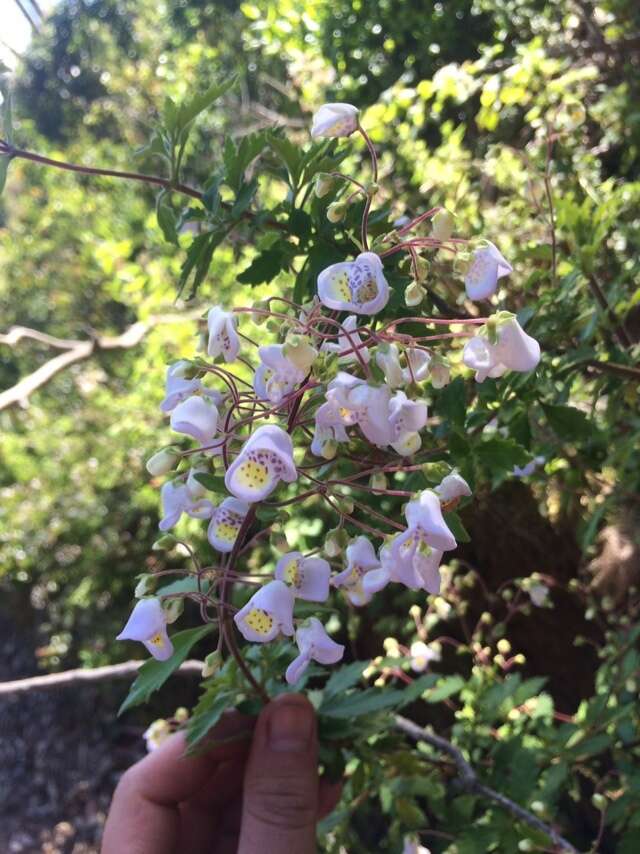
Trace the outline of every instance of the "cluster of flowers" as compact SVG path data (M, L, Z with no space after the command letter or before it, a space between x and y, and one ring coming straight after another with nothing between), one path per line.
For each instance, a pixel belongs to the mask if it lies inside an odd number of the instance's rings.
M172 530L183 514L208 521L208 542L221 555L218 567L208 567L219 580L218 616L231 605L224 599L228 580L261 585L232 619L247 641L265 643L282 635L295 638L299 653L285 672L288 683L296 683L312 660L326 665L340 661L344 651L315 616L303 621L294 619L294 601L325 602L332 587L342 590L352 605L360 607L391 582L435 594L441 589L439 567L444 553L457 547L444 515L472 490L455 469L437 487L414 494L386 489L385 473L419 469L418 456L429 414L423 384L439 389L449 381L450 365L422 342L439 336L411 336L395 331L405 318L380 325L368 321L386 308L390 294L382 259L404 247L414 258L419 248L450 248L459 254L461 241L443 230L442 218L432 227L437 237L401 239L426 218L424 214L398 229L391 250L376 252L366 249L353 260L330 265L318 275L316 299L303 307L277 297L263 305L226 311L216 305L207 315L209 362L182 360L169 367L162 410L170 415L171 429L198 442L198 449L165 448L150 459L146 467L156 477L182 466L182 471L162 486L162 531ZM293 484L302 477L312 487L297 500L317 494L339 515L338 534L325 543L325 554L281 553L272 578L263 584L237 572L238 553L255 518L255 506L269 497L280 484ZM441 339L467 336L461 359L480 382L512 371L531 371L540 360L540 348L508 311L487 317L448 321L441 318L409 318L413 323L461 325L462 332L443 335ZM397 532L392 537L357 519L328 487L309 472L341 461L354 472L339 483L357 491L361 477L371 477L370 493L407 496L404 526L371 510L371 517L388 522ZM141 640L156 659L166 660L173 652L166 625L176 613L160 597L142 596L118 639ZM468 254L465 282L468 297L484 300L496 291L498 280L512 269L494 245L485 241ZM280 324L282 342L258 346L251 391L242 390L247 381L226 366L238 362L241 375L249 362L240 354L245 337L238 329L238 318L247 312L256 320L272 318ZM323 107L314 118L313 136L348 136L358 129L368 141L352 105L336 104ZM206 478L215 466L222 470L228 496L216 505L207 497ZM356 456L363 442L383 460L372 472L369 452ZM333 574L330 559L345 551L341 570ZM207 386L203 379L212 375L226 387L221 391ZM275 299L288 306L285 313L270 310ZM358 528L357 535L345 541L345 531ZM383 538L377 549L371 536Z

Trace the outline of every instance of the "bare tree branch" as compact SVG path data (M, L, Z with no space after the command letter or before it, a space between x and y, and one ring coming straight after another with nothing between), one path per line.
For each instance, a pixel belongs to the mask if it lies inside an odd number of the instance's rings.
M0 683L0 696L5 696L23 693L35 690L46 690L64 687L81 682L91 683L109 680L126 678L136 674L138 670L144 662L140 660L132 660L124 663L94 668L78 668L59 673L50 674L11 681ZM203 667L203 662L196 660L187 660L181 664L177 671L189 675L201 675Z
M0 343L12 346L25 338L30 339L67 351L55 357L5 391L0 393L0 411L16 404L25 406L31 394L46 384L56 375L74 363L87 359L98 350L129 349L140 343L150 328L163 323L181 322L199 317L200 310L194 313L153 317L145 322L140 321L132 325L119 336L96 336L87 340L61 339L36 330L20 326L11 327L8 333L0 336Z
M423 741L451 758L458 772L457 778L462 789L470 793L478 794L496 803L516 817L534 829L547 835L559 851L566 851L578 854L578 850L551 826L509 798L481 782L472 766L468 763L459 749L442 737L429 732L403 716L395 715L395 724L403 732L417 742Z

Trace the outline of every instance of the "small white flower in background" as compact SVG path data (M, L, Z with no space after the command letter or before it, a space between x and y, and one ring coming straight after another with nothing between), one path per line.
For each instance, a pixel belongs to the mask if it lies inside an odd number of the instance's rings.
M481 383L488 377L497 378L508 370L527 372L535 369L540 360L540 347L537 341L526 333L519 324L515 316L507 312L501 312L492 316L475 337L471 338L466 344L463 351L463 361L466 366L476 371L475 380Z
M512 473L514 477L522 478L523 477L527 477L533 474L537 468L545 463L547 459L543 456L537 456L523 467L514 466Z
M221 354L226 362L232 362L237 358L240 348L240 341L236 329L236 318L233 313L224 311L220 306L215 306L209 311L207 319L208 329L208 337L207 354L214 358Z
M172 410L170 422L171 428L176 432L188 435L199 441L202 446L210 444L216 435L219 415L217 407L213 401L207 397L193 395L180 403Z
M264 425L256 430L244 444L239 454L226 472L225 483L228 490L237 498L250 503L261 501L275 489L281 479L288 484L297 479L297 471L293 457L293 446L290 436L280 427L273 425Z
M414 307L421 304L427 292L419 283L414 281L409 284L405 289L404 294L405 305L408 307Z
M449 510L454 508L462 497L469 496L472 494L470 487L463 477L454 469L450 474L443 478L440 484L434 490L438 496L444 510Z
M431 662L440 660L440 653L432 647L421 641L415 641L410 648L410 665L412 670L419 673L425 671Z
M179 452L175 448L169 447L160 450L149 458L146 463L146 470L153 476L160 476L167 473L173 469L180 458Z
M266 584L257 591L240 611L234 615L234 621L245 639L251 642L258 642L262 643L272 641L281 633L290 637L294 634L293 619L294 596L289 587L283 581L275 580Z
M329 341L323 343L321 347L321 351L332 352L345 355L339 355L339 361L346 364L355 363L362 361L368 363L370 359L370 353L367 347L360 346L362 341L357 331L358 319L356 315L349 315L342 323L342 327L344 331L339 332L337 342ZM356 355L355 348L360 357Z
M442 208L432 217L432 235L436 240L445 241L449 239L453 232L455 221L454 215L449 210Z
M408 456L419 450L421 443L419 432L426 425L428 414L427 405L422 402L410 400L403 391L397 391L389 401L389 423L392 433L391 447L403 456Z
M325 602L329 595L329 582L331 571L329 563L325 559L314 557L305 557L299 552L291 552L284 555L278 560L275 570L275 578L290 585L296 597L308 601Z
M317 287L319 299L326 307L338 310L370 315L376 314L386 306L389 298L389 286L384 276L382 262L377 254L370 252L364 252L357 256L356 260L333 264L321 272L318 277Z
M377 366L383 371L387 384L392 388L397 388L405 383L405 378L400 363L400 353L398 347L395 343L382 345L377 348L375 358Z
M178 522L182 514L185 513L192 518L203 519L209 518L213 511L213 505L210 500L200 497L200 493L193 495L187 484L176 481L167 481L161 489L161 500L163 508L163 516L159 524L160 530L166 531L174 527Z
M285 345L279 344L260 346L258 352L261 362L254 374L254 389L259 398L278 404L282 399L293 391L297 385L305 379L305 372L301 370L291 361L284 354Z
M174 651L173 646L168 636L166 627L167 623L166 615L159 599L155 597L140 599L136 604L130 616L121 633L117 636L115 640L132 640L142 642L154 658L160 661L164 661L170 658Z
M353 105L346 103L329 103L324 105L314 114L311 131L311 137L316 138L322 137L331 138L351 135L358 127L358 120L359 110Z
M550 590L548 586L539 582L535 582L530 585L527 592L533 605L537 607L542 607L549 602L549 598Z
M487 245L475 250L465 277L465 286L468 297L473 300L480 300L488 298L496 291L499 278L509 275L513 270L512 266L505 259L494 244L487 241Z
M142 736L145 740L147 752L151 752L159 747L170 736L172 731L169 722L164 719L159 719L151 723Z
M193 467L190 469L186 481L186 485L190 495L194 500L205 497L208 491L206 487L201 483L197 476L207 474L209 473L209 467L202 465Z
M331 582L332 586L344 589L347 596L353 605L360 606L368 603L374 593L382 589L389 581L388 573L382 569L380 562L370 541L364 536L359 536L348 545L346 549L347 565L346 569L332 578Z
M403 369L403 376L405 384L409 384L413 382L418 383L425 379L430 372L430 368L432 360L431 355L423 349L415 348L408 348L406 351L407 367Z
M406 836L404 839L404 845L402 854L431 854L430 850L420 844L418 838L414 836Z
M336 455L338 443L348 441L348 435L341 424L328 426L316 423L313 437L310 447L311 453L328 460L334 459Z
M193 371L193 367L189 361L185 360L179 360L168 367L166 379L165 397L161 404L161 410L164 412L169 412L173 409L182 401L201 389L202 386L200 380L196 378L188 378L184 375Z
M411 222L411 218L408 215L404 214L395 219L393 222L393 227L397 229L403 227L407 225Z
M227 497L213 510L208 528L207 537L213 548L223 553L231 552L245 517L249 510L249 504L234 497Z
M316 617L311 617L295 631L295 638L300 654L291 662L286 671L286 679L289 684L295 684L301 677L312 659L323 665L335 664L342 659L344 652L344 646L335 642L330 638L321 622Z
M450 381L450 365L441 357L435 357L430 364L429 369L429 378L432 386L436 389L440 389L446 386Z

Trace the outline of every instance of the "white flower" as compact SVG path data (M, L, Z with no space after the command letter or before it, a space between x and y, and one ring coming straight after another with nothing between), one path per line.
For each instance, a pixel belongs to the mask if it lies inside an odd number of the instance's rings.
M457 546L454 536L444 521L438 496L432 491L427 489L421 492L416 499L409 502L405 509L405 515L409 529L415 530L428 545L443 551L453 550Z
M339 441L348 441L348 436L342 425L328 426L316 423L313 438L310 447L311 453L328 460L335 458L337 451L337 446ZM342 438L338 439L339 434Z
M543 456L537 456L523 467L514 466L512 473L514 477L527 477L533 474L537 468L546 462L546 458Z
M261 501L274 490L280 480L290 483L297 479L297 472L293 456L293 448L290 436L281 428L274 425L264 425L256 430L244 444L238 456L226 472L225 483L228 490L237 498L250 503Z
M312 138L325 137L331 138L350 135L357 129L359 110L353 105L346 103L329 103L324 105L314 114L311 134Z
M173 469L180 457L180 455L175 448L164 448L153 455L146 461L146 470L153 476L160 476L167 473Z
M380 558L383 569L387 574L390 581L402 584L412 590L417 590L421 589L433 594L439 593L440 587L440 577L439 566L444 552L428 546L414 531L407 531L394 537L380 549Z
M454 469L449 475L445 476L439 485L434 490L438 496L444 508L449 510L461 498L472 494L470 487L463 477Z
M347 317L341 324L342 329L338 335L337 342L327 341L321 346L321 350L329 352L334 352L339 354L339 361L345 364L363 362L368 363L370 359L369 349L365 346L361 346L362 341L357 331L357 316L352 314ZM361 358L356 355L355 349Z
M158 748L171 734L171 727L168 721L164 719L158 719L151 723L147 730L142 734L145 740L147 751L150 752Z
M526 372L534 369L540 361L540 346L536 340L524 332L514 315L507 312L501 312L489 319L489 323L480 329L478 334L467 342L463 351L463 361L466 366L476 371L475 380L482 383L487 377L495 378L500 376L508 370Z
M259 398L278 404L282 399L293 391L297 385L305 379L305 372L296 367L284 354L285 345L274 344L259 347L258 352L261 362L255 372L254 379L254 389Z
M173 646L168 636L166 628L167 622L166 615L158 598L153 597L139 600L136 604L122 632L117 636L115 640L133 640L142 642L154 658L160 661L164 661L170 658L174 651Z
M214 358L222 354L226 362L232 362L237 358L240 347L240 341L236 329L236 318L233 313L224 311L220 306L215 306L209 311L207 319L209 333L207 351L208 355Z
M383 371L387 384L392 388L397 388L405 383L405 378L400 363L400 355L398 347L394 342L390 344L382 345L377 349L375 359L377 365Z
M286 671L286 679L289 684L294 684L299 680L311 661L314 660L321 664L334 664L342 659L344 652L344 646L333 641L327 633L324 627L317 618L311 617L306 623L297 629L295 637L299 650L299 654L291 663Z
M411 669L415 672L424 672L432 661L436 661L440 660L440 653L428 645L421 641L415 641L410 648L410 663Z
M405 384L409 384L413 382L418 383L426 378L430 372L430 368L432 361L431 355L423 349L415 348L408 348L406 351L407 367L403 369L403 376Z
M325 602L329 595L329 582L331 571L329 563L325 559L314 557L305 557L299 552L289 552L281 557L278 561L275 570L275 578L290 585L296 597L308 601Z
M450 367L446 361L440 357L436 357L432 361L429 367L429 376L431 384L435 389L440 389L446 386L450 380Z
M266 584L255 593L246 604L234 617L234 621L245 639L252 642L268 642L275 639L280 633L289 636L294 635L293 618L294 595L285 583L277 579Z
M329 384L326 396L326 402L320 406L316 413L316 424L322 427L334 427L336 441L348 441L345 427L357 424L366 438L375 445L382 447L388 445L392 438L389 422L389 410L390 390L385 386L372 386L360 379L345 372L340 372Z
M188 484L177 481L167 481L161 489L161 498L163 509L163 517L159 524L160 530L166 531L174 527L178 522L182 514L185 513L192 518L203 519L209 518L213 511L213 505L211 501L201 497L200 493L193 494Z
M392 433L391 446L399 453L405 456L415 453L422 446L419 432L426 424L428 415L427 404L410 400L403 391L397 391L389 401L389 423Z
M389 286L384 276L382 262L377 254L370 252L363 252L353 262L342 262L331 265L319 274L317 284L319 300L328 308L368 315L376 314L386 306L389 298Z
M549 587L543 583L535 582L528 589L528 593L533 605L537 607L542 607L547 604L550 591Z
M188 435L194 438L204 446L211 443L216 434L219 416L217 407L213 401L207 397L193 395L180 403L172 410L170 422L171 427L174 431Z
M494 244L488 241L486 245L474 251L472 260L465 277L465 286L468 297L473 300L479 300L487 298L496 291L499 278L509 275L513 270L512 266L505 259Z
M213 548L223 553L227 553L232 551L244 519L249 510L249 505L245 502L234 497L227 497L213 510L208 528L207 537Z
M414 836L406 836L404 839L404 845L402 854L430 854L430 850L420 844L418 838Z
M353 605L360 606L369 602L373 594L384 587L389 581L388 573L382 569L380 562L370 541L365 536L359 536L347 546L346 552L347 560L347 568L332 578L331 583L334 587L344 588L347 596Z
M169 366L167 370L165 397L161 405L162 412L170 412L179 403L202 388L200 380L196 378L187 378L185 374L191 372L193 367L189 361L185 360L181 360Z

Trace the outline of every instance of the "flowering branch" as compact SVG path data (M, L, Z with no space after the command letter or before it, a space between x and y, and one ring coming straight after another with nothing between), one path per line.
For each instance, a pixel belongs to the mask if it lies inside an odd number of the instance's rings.
M467 762L462 753L456 746L442 737L429 732L403 716L395 715L395 724L397 728L417 742L425 742L451 758L457 770L457 781L464 791L487 798L508 811L519 820L527 824L532 828L548 836L558 850L571 852L578 854L578 850L551 826L509 798L481 782L472 766Z

